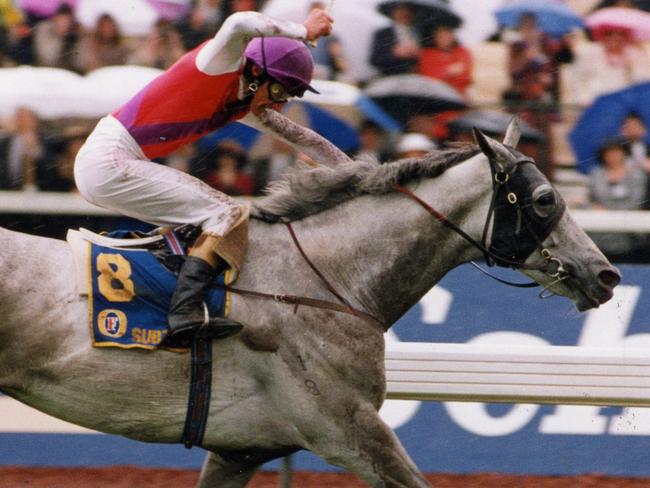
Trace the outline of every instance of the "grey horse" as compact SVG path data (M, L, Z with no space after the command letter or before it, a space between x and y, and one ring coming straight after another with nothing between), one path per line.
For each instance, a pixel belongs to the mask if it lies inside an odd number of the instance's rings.
M377 415L385 396L384 332L452 268L485 255L483 250L433 218L422 206L395 189L395 183L409 189L462 229L471 240L488 245L496 231L500 208L487 220L496 181L523 174L516 196L526 212L514 225L529 226L528 215L541 221L553 213L559 216L545 235L518 264L507 259L501 264L514 265L541 284L573 300L581 311L608 301L621 277L567 212L554 212L563 204L559 196L536 168L521 169L517 127L513 122L503 144L477 133L479 146L456 148L379 166L371 161L351 161L332 150L338 164L294 171L256 205L250 227L250 249L237 287L265 292L298 295L332 302L331 294L302 257L281 221L291 221L306 254L342 297L375 320L321 308L291 306L262 298L233 295L231 316L245 324L243 333L214 343L214 370L210 411L202 447L209 451L200 478L199 487L238 488L246 485L262 462L305 448L330 463L348 469L374 487L429 487L395 435ZM0 391L44 412L88 428L149 442L178 443L186 414L190 364L189 355L163 351L93 349L89 342L87 301L78 295L73 278L73 257L65 242L0 230L0 261L5 277L0 284Z

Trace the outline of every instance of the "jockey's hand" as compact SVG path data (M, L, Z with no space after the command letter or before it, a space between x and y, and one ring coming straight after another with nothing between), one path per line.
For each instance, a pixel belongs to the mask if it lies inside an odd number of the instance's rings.
M315 41L319 38L331 34L332 30L333 18L324 10L317 8L311 11L303 24L307 30L307 40L311 42Z

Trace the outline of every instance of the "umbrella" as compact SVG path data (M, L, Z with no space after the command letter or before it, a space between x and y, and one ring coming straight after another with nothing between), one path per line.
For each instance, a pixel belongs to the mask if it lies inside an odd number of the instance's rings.
M61 5L66 4L75 7L78 0L18 0L17 3L18 8L25 12L33 14L39 17L50 17L56 12Z
M0 116L9 116L19 107L26 107L32 110L41 118L53 118L79 114L79 96L82 89L83 77L73 72L55 68L23 66L14 68L4 68L0 77Z
M450 110L462 109L467 107L463 96L451 86L439 80L419 75L406 74L380 78L368 85L364 93L404 126L411 115L428 114L433 114Z
M591 106L584 110L569 135L570 141L577 158L576 168L583 173L588 173L597 162L597 152L603 141L618 133L626 116L634 112L642 118L646 125L650 127L650 82L646 82L598 97ZM646 142L650 145L650 130L646 136Z
M338 1L333 6L330 13L335 20L333 34L340 39L343 49L343 55L347 62L346 77L356 81L366 81L377 74L376 69L369 64L369 56L374 32L383 27L390 25L389 19L379 13L370 5L359 6L357 2L348 2ZM269 16L303 23L308 14L308 9L313 0L270 0L261 11Z
M592 31L597 38L600 30L608 28L614 28L629 30L637 41L650 41L650 13L645 12L634 8L616 7L600 9L586 17L586 24Z
M650 0L633 0L632 2L635 7L646 11L650 11ZM594 10L611 7L615 5L619 0L603 0L594 7Z
M522 14L531 13L536 16L537 24L542 31L552 36L561 36L570 32L575 29L584 27L584 22L577 12L560 2L552 0L516 0L500 8L495 11L495 15L499 24L504 27L512 28L516 27Z
M191 8L191 0L146 0L156 11L160 17L170 21L176 21L183 17Z
M77 5L75 13L78 20L86 29L94 29L97 19L103 14L109 14L115 19L123 34L127 36L145 36L149 34L154 24L159 19L159 14L157 10L145 0L77 0Z
M494 137L498 137L504 134L508 125L513 118L512 114L491 110L473 110L465 113L446 123L451 130L458 132L470 131L474 128L479 129L488 135ZM519 121L522 139L530 142L539 143L545 140L543 133L524 121Z
M455 28L459 27L463 20L453 11L447 3L441 0L389 0L380 2L377 8L383 14L389 16L392 9L399 4L407 4L414 8L415 13L415 17L420 24L433 25L446 25Z
M99 118L114 110L127 101L162 71L151 68L136 66L118 66L101 68L83 76L70 71L55 68L22 66L15 68L4 68L0 77L0 116L11 115L17 107L24 106L34 110L41 119L53 119L61 117L74 117Z
M306 93L303 98L294 100L287 105L283 113L290 119L317 132L344 151L351 151L357 148L359 143L357 129L362 119L370 119L388 131L396 131L400 128L398 123L389 116L376 104L369 99L356 87L344 83L320 80L314 80L312 84L321 94ZM203 149L209 149L222 139L233 139L250 151L255 147L256 152L264 152L258 146L263 145L256 130L239 123L233 123L202 139L200 144Z

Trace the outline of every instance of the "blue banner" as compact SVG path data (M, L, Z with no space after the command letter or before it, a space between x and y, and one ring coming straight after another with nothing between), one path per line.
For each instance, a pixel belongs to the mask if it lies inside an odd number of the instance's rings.
M409 453L422 471L467 473L493 471L506 473L555 474L561 475L598 472L613 475L650 476L650 464L647 459L650 442L650 409L593 407L419 402L388 402L381 414L395 430ZM650 347L650 300L644 300L645 288L650 289L650 266L621 266L623 281L612 301L599 309L581 315L566 298L538 299L538 290L522 290L499 285L467 265L453 271L393 327L388 340L433 342L607 346ZM186 450L180 446L164 446L135 442L112 436L0 432L0 464L73 465L106 465L123 463L151 466L199 467L203 456L201 449ZM334 469L311 455L302 453L296 456L296 469Z

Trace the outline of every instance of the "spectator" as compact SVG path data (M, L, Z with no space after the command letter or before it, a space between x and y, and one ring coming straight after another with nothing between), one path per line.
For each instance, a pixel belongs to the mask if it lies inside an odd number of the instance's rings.
M246 165L247 161L244 153L237 151L218 151L214 157L213 164L213 169L206 174L205 178L205 182L212 187L220 191L229 195L236 196L253 195L255 191L255 183L252 177L244 172L243 169Z
M467 90L472 81L472 60L470 52L458 43L455 37L454 29L448 26L439 25L433 29L431 46L422 49L419 61L419 70L420 74L440 80L450 85L463 94L467 95Z
M119 65L125 64L129 54L118 25L114 18L108 14L103 14L98 19L94 31L85 35L80 44L79 63L79 67L82 72L87 72L104 66Z
M298 155L292 146L279 139L273 138L272 149L270 156L253 161L252 166L252 176L255 183L255 194L260 194L265 187L270 183L280 178L288 168L292 167L297 161Z
M78 67L79 43L81 31L71 7L67 4L62 4L54 15L49 19L38 22L34 30L34 47L36 62L38 66L56 67L76 71Z
M625 142L622 138L614 138L604 142L599 152L599 160L603 165L594 169L590 176L590 201L593 208L601 210L636 210L642 208L647 196L646 191L647 186L645 173L639 168L628 162L628 151ZM620 257L635 251L638 237L634 235L617 233L613 234L603 233L597 233L592 236L597 245L609 255Z
M31 30L21 12L16 8L11 0L0 1L0 66L5 67L17 64L33 64L33 55L31 34Z
M414 158L421 157L434 150L437 149L437 145L429 138L423 134L417 133L405 133L400 139L396 147L395 154L396 159Z
M40 125L40 120L34 112L24 107L16 109L13 120L13 129L11 133L2 143L2 148L4 165L0 168L2 172L0 180L3 189L12 190L36 190L36 168L45 154Z
M509 72L512 84L503 96L507 101L522 102L536 102L557 104L559 98L558 77L559 63L569 63L573 61L573 54L572 49L568 41L554 39L545 34L538 28L535 14L530 13L521 15L516 32L511 33L509 45Z
M647 130L646 126L642 118L635 113L631 113L625 119L620 131L621 135L627 143L631 161L638 167L642 169L647 173L650 173L650 148L646 142Z
M80 68L84 73L100 67L112 65L125 65L129 52L124 43L123 38L118 25L114 18L108 14L103 14L98 18L94 30L83 37L80 45L79 64Z
M371 48L370 62L383 76L416 72L421 48L420 37L415 24L414 12L412 6L407 3L396 2L390 11L390 16L393 22L391 26L380 29L374 33Z
M373 159L379 162L384 162L388 160L386 148L386 134L380 126L374 122L369 120L365 120L360 124L359 131L360 148L354 154L354 158L368 158Z
M330 36L320 39L318 43L311 47L312 55L315 63L314 72L314 78L319 79L334 80L347 69L347 64L344 57L343 46L339 38L335 34ZM326 2L319 1L312 2L309 9L310 11L316 8L325 10L327 7Z
M133 64L151 67L164 70L168 69L173 64L186 52L180 35L177 29L167 20L160 19L155 23L151 33L147 37L144 41L131 55L128 60L128 64Z
M646 143L647 129L643 119L635 113L630 113L625 119L621 127L620 134L626 143L629 154L629 160L634 166L640 169L645 173L648 186L646 190L647 197L650 197L650 146ZM650 210L650 202L647 198L642 208Z
M634 42L631 31L617 27L604 27L594 31L593 35L597 42L592 44L584 44L576 53L576 59L574 69L575 86L573 87L574 97L578 104L589 105L601 94L622 89L632 84L643 81L650 80L650 64L644 50Z
M40 191L68 192L76 191L73 172L74 162L79 150L84 143L89 132L85 127L77 126L70 126L65 129L61 139L58 143L54 145L48 157L41 160L37 170L37 185Z
M263 0L222 0L221 5L221 18L225 19L233 13L237 12L246 11L256 11L260 9Z
M177 28L183 43L184 49L189 51L213 36L218 29L220 22L219 0L203 0L193 7L190 12L177 23Z
M551 122L559 118L559 64L572 62L574 58L572 48L567 39L560 40L552 38L544 33L538 28L536 16L532 13L521 14L516 31L510 33L508 68L512 85L503 94L504 101L509 105L511 110L543 133L547 140L551 140ZM554 175L550 149L545 145L540 145L534 157L543 173L552 180Z

